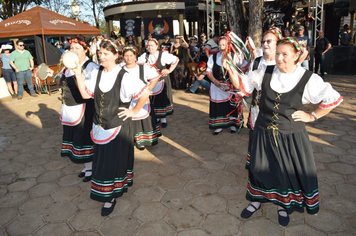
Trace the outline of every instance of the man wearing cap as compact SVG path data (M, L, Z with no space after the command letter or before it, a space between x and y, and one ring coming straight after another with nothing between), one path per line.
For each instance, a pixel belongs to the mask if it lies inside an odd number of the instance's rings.
M305 34L304 25L303 27L302 25L298 27L298 31L296 37L302 49L302 52L305 53L309 51L310 44L309 39L310 38L306 35ZM306 69L309 70L309 63L308 58L309 60L309 54L305 59L305 60L301 62L301 66Z
M34 67L34 63L33 58L30 52L24 48L24 43L21 39L16 42L16 50L13 51L10 55L10 64L15 71L18 84L18 100L22 99L23 95L24 88L23 85L24 81L26 81L27 86L30 91L31 96L36 97L37 97L37 95L34 90L33 88L32 79L32 71Z

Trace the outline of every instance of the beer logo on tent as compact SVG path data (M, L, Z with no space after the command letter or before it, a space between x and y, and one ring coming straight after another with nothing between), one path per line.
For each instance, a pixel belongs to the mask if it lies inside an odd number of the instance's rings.
M5 22L5 27L6 27L16 24L23 24L30 25L31 23L31 21L29 20L16 20L18 21L14 21L6 23Z

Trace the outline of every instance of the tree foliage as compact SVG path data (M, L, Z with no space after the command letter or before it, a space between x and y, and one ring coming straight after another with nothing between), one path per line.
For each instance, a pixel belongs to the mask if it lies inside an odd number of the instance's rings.
M43 0L41 5L48 9L62 15L69 16L73 15L72 14L71 11L70 1L68 0Z
M44 1L40 0L1 0L0 3L0 18L4 20L22 12L26 10L28 7L41 4Z
M101 22L104 18L103 11L104 7L114 3L117 1L110 0L112 1L104 0L89 0L91 1L85 0L81 0L77 2L79 3L79 5L84 9L86 13L84 16L86 18L90 18L95 22L93 22L96 27L99 28L100 28Z

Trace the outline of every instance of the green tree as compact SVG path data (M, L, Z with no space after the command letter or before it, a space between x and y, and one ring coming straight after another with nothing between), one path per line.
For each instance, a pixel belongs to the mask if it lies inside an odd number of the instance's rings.
M100 28L100 22L104 17L103 12L103 8L108 5L109 5L116 1L100 0L91 0L89 1L83 0L79 1L78 1L81 6L83 6L84 10L88 13L84 16L87 18L91 18L94 22L95 26L98 28Z
M71 16L71 8L69 0L43 0L42 2L42 6L46 8L59 14L67 16Z
M1 0L0 3L0 18L4 20L11 17L24 11L29 7L34 5L38 5L42 3L42 0Z

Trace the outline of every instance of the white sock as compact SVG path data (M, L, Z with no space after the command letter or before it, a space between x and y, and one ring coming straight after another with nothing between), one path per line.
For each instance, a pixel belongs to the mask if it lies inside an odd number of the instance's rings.
M217 133L222 131L222 128L218 128L214 130L214 132L218 132Z
M167 123L167 119L165 118L161 118L161 123Z
M106 208L110 208L112 205L114 201L114 197L111 201L112 202L105 202L103 207Z
M253 206L249 206L248 205L247 210L251 212L255 212L257 208L258 209L260 207L261 203L259 202L251 202L250 204L254 206L256 208L251 207Z
M86 170L91 170L92 168L92 162L87 162L89 163L84 163L84 166Z
M278 205L277 210L285 210L283 211L278 211L278 214L283 217L287 217L288 215L288 214L284 208L280 206L279 207Z

